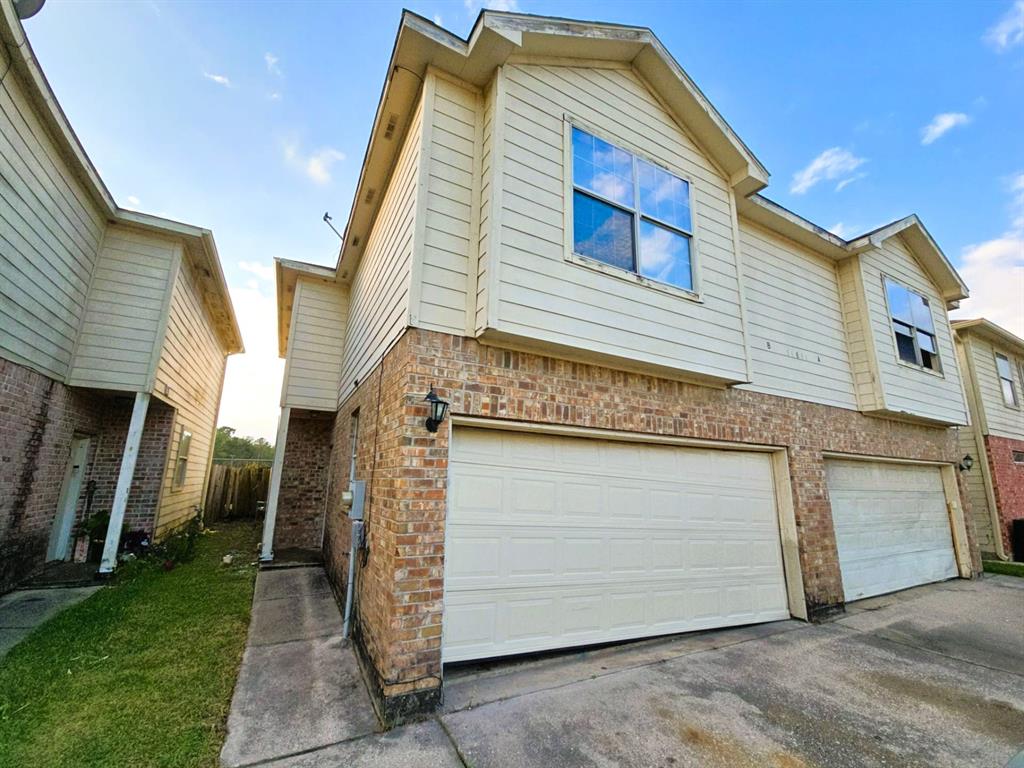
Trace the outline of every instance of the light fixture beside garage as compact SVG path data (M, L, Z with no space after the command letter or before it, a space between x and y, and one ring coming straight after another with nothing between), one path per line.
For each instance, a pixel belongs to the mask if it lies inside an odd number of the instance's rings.
M432 433L436 433L440 424L444 421L449 407L449 403L438 396L432 384L429 391L423 400L429 404L430 414L426 420L425 425L427 430Z
M974 459L969 453L963 457L958 465L958 469L961 471L969 471L973 467Z

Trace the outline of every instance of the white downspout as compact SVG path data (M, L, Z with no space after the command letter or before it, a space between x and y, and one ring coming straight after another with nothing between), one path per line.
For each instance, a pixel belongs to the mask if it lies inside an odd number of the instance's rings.
M291 407L283 407L279 421L273 462L264 523L260 560L264 562L273 561L273 544L279 493L280 489Z
M117 564L117 556L126 509L151 394L144 392L136 393L132 414L126 439L105 541L99 572L105 574L113 572Z

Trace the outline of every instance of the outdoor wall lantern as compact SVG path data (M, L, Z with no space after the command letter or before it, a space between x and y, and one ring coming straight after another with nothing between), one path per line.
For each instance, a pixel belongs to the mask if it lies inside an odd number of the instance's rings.
M432 433L436 433L440 424L444 421L449 407L449 403L438 396L432 384L430 390L423 400L429 404L430 412L425 424L427 430Z
M963 457L958 465L959 471L969 471L973 467L974 459L969 453Z

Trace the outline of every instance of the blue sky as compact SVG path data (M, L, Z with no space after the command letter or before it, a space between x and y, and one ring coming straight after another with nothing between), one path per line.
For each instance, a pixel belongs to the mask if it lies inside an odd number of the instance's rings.
M158 0L131 2L50 2L24 27L70 121L119 204L213 229L250 353L231 361L220 420L248 434L273 437L283 363L276 360L272 259L277 256L333 265L339 240L320 219L329 210L343 229L403 4L388 2L177 3ZM989 316L1024 335L1024 2L926 3L765 3L551 2L506 0L489 4L534 13L650 26L773 175L766 196L847 238L912 212L918 213L973 290L964 314ZM479 9L479 2L407 2L409 8L465 37Z

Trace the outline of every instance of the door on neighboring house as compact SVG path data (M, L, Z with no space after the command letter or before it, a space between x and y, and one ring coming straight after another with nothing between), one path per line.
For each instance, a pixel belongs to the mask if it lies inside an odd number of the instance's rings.
M829 492L845 598L848 602L958 576L947 503L939 467L934 466L850 460L828 460L826 464Z
M443 661L452 662L789 618L789 612L770 456L759 453L458 427L454 428L446 534L443 639Z
M85 471L90 438L86 437L75 437L72 441L69 460L65 471L55 519L51 533L47 557L47 561L68 559L71 554L70 548L72 528L74 524L77 506Z

